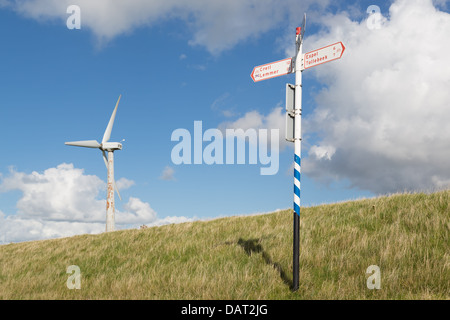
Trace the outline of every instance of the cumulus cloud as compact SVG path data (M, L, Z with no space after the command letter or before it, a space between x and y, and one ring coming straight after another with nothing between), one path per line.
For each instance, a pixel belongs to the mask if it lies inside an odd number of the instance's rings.
M313 157L318 160L324 159L329 160L330 161L336 150L335 147L331 146L318 146L314 145L310 148L308 153L310 157Z
M42 173L34 172L28 174L11 169L10 175L4 178L0 186L0 191L5 192L13 190L18 190L22 192L22 196L17 203L18 215L22 218L30 218L34 217L43 218L49 221L58 221L62 220L69 221L97 222L104 221L104 202L97 198L100 191L105 189L105 184L101 179L96 176L90 175L85 175L83 170L74 168L73 164L67 164L63 163L54 168L49 168Z
M175 180L174 175L175 171L172 167L168 166L166 166L163 171L160 177L160 179L168 181L172 181Z
M450 63L448 55L450 48L448 33L450 29L450 15L435 8L431 0L417 0L413 1L397 0L390 6L388 18L385 12L379 29L369 29L365 21L353 21L344 13L322 17L323 30L305 39L306 50L323 47L328 44L343 40L346 50L341 60L306 70L326 87L315 96L317 105L314 114L304 120L304 129L307 138L313 136L321 137L312 143L308 153L309 157L304 160L302 170L311 177L324 181L332 179L347 179L355 186L378 193L385 193L406 190L419 190L449 187L450 175L449 163L450 155ZM308 90L306 81L303 88Z
M8 216L0 214L0 244L14 242L30 241L37 240L72 236L80 234L97 234L105 231L105 223L96 223L90 222L88 223L68 221L50 221L40 218L25 218L15 215L8 215Z
M125 212L118 213L116 221L120 224L122 223L133 224L140 223L144 221L153 222L156 220L157 216L156 212L150 207L149 203L144 202L137 198L130 197L128 202L124 206Z
M22 194L16 205L18 212L7 215L0 210L0 243L14 242L72 236L79 234L105 232L105 217L106 205L102 195L106 189L106 185L98 176L84 174L84 169L74 168L73 164L63 163L54 168L50 168L40 173L36 172L28 173L20 172L12 168L7 176L0 176L0 192L5 193L14 190L19 190ZM128 202L123 205L123 210L116 209L116 229L137 227L142 224L153 225L191 221L191 219L184 217L168 217L159 219L156 212L151 208L150 204L134 197L129 197ZM117 180L118 187L125 189L131 187L134 182L125 178Z
M307 0L300 2L296 0L286 0L282 2L275 0L236 0L220 1L198 0L181 1L177 0L130 0L126 1L100 0L93 1L87 0L23 0L19 1L5 0L0 0L0 6L8 6L20 14L39 21L59 20L64 24L68 17L66 10L70 5L78 5L81 10L81 29L86 28L92 31L96 38L101 42L110 40L119 35L130 33L137 27L152 26L169 19L175 18L184 21L191 30L191 38L187 41L192 45L198 45L206 47L208 51L215 54L231 48L238 43L251 37L255 37L276 27L282 22L289 20L296 20L303 11L307 11L309 7L322 8L328 4L329 0Z
M249 129L254 129L258 132L259 129L266 129L270 132L271 129L279 129L279 143L280 149L284 149L288 144L285 139L285 111L282 107L278 105L267 115L262 114L258 111L254 110L246 113L241 117L233 121L226 121L219 124L218 129L222 131L225 137L226 129L242 129L244 132ZM270 141L271 134L268 134L268 141Z

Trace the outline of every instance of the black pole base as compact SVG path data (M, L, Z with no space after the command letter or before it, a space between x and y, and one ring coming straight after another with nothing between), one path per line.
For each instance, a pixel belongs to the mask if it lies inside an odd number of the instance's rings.
M292 290L296 292L299 288L299 220L300 218L298 214L294 211L293 216L294 214L293 231L293 281Z

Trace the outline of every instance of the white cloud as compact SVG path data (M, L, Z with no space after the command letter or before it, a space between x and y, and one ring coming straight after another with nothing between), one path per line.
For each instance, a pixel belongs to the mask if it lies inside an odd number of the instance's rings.
M22 218L19 216L14 215L4 216L0 215L0 244L4 243L15 242L29 241L54 238L67 237L82 234L97 234L105 231L105 223L89 223L66 221L50 221L39 218Z
M319 160L322 159L331 160L331 159L334 154L336 150L335 147L331 146L319 146L313 145L309 150L308 155L314 157Z
M175 171L172 167L168 166L166 166L163 171L160 177L160 179L168 181L172 181L175 180L174 175Z
M135 184L135 182L127 179L123 177L116 181L116 185L119 190L124 190L129 188Z
M73 164L62 163L55 168L49 168L41 173L33 172L29 174L11 169L8 176L0 175L0 192L6 193L15 190L21 191L22 195L17 204L17 212L8 215L0 210L0 243L15 242L72 236L77 234L100 233L105 231L105 214L106 206L103 197L106 184L97 176L85 175L83 169L74 168ZM150 204L134 197L130 197L127 203L123 205L123 210L116 209L116 229L131 228L137 227L142 224L156 225L189 221L193 220L185 217L168 217L159 219L156 212L151 208ZM134 182L125 178L117 180L118 187L127 188L132 186Z
M177 0L130 0L126 1L98 0L94 1L88 0L28 0L16 1L1 0L0 4L8 5L17 12L25 16L39 21L58 20L65 23L69 15L66 12L67 6L75 4L81 8L81 28L90 29L100 42L108 41L119 35L130 33L138 27L155 25L162 21L174 18L180 19L186 22L192 36L188 41L191 45L198 45L206 47L208 51L215 54L231 48L238 43L252 37L256 37L276 27L287 20L297 22L299 16L311 6L315 8L324 8L330 0L307 0L300 2L296 0L286 0L281 2L276 0L236 0L220 1L198 0L181 1Z
M189 218L182 216L169 216L167 217L161 218L147 224L145 224L149 227L160 226L164 225L182 223L187 222L191 222L198 219L194 218Z
M124 206L125 212L120 212L116 214L116 222L119 224L134 224L146 222L146 223L150 223L154 222L157 218L156 212L152 209L148 203L144 202L137 198L130 197L128 202Z
M279 129L279 143L280 149L284 149L288 144L285 139L285 111L282 107L278 105L267 115L263 115L258 111L254 110L246 113L240 118L233 121L229 121L223 122L219 124L218 129L222 131L222 132L225 137L225 129L242 129L244 132L248 129L254 129L257 131L260 129L265 129L269 130L274 129ZM268 136L268 141L270 141L270 133Z
M34 172L27 174L22 172L18 172L12 169L9 176L4 178L0 186L0 191L6 192L12 190L20 190L23 194L17 203L18 215L22 218L29 218L33 217L56 221L64 220L69 221L97 222L104 221L104 202L97 198L99 191L105 189L105 183L98 176L85 175L83 170L74 168L72 164L67 164L63 163L54 168L49 168L42 173Z
M340 41L347 47L342 59L306 70L327 87L316 95L317 106L313 116L306 117L304 124L306 139L314 134L321 137L308 152L310 156L303 161L303 171L311 177L322 180L337 179L349 179L354 186L378 193L384 193L406 190L431 189L445 186L450 180L449 160L450 156L450 61L448 57L450 46L448 35L450 28L450 15L434 8L431 1L412 1L398 0L390 6L389 19L384 18L381 29L370 30L364 21L353 21L344 14L323 16L321 23L326 27L322 31L305 39L305 51ZM305 80L303 88L308 91L308 84Z

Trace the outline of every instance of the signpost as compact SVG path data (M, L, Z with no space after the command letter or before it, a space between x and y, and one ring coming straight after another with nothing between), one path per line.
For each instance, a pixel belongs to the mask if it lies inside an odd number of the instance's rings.
M318 49L312 51L304 54L303 58L304 62L304 69L312 67L331 61L341 58L345 48L341 41L334 44Z
M301 150L301 118L302 108L301 104L302 100L302 71L309 68L331 61L341 58L345 49L344 45L340 42L303 54L302 53L303 36L305 31L306 13L303 18L302 27L296 28L296 56L294 57L255 67L251 74L251 78L256 82L291 73L295 73L295 85L289 84L286 85L286 140L294 142L294 201L293 205L294 209L293 234L293 283L292 290L297 291L299 287L299 244L300 202Z
M289 58L282 60L263 65L257 66L252 70L251 77L255 83L256 82L284 75L291 73L292 58Z

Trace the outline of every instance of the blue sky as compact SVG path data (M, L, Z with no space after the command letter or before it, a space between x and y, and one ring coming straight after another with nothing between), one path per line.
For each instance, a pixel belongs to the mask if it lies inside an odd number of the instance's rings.
M202 121L204 130L234 124L250 115L263 123L261 129L284 121L285 83L294 83L294 74L255 83L250 78L252 67L288 57L293 53L296 26L300 25L303 12L308 14L304 48L306 52L342 40L347 49L342 59L303 72L303 144L302 205L307 206L409 190L428 190L447 186L449 182L447 129L436 130L437 121L449 120L448 97L440 88L448 88L450 72L446 63L434 77L423 74L423 91L398 84L397 77L408 79L410 69L402 63L414 64L415 60L402 59L395 46L384 46L383 53L365 48L379 48L383 41L398 43L393 37L402 32L403 48L408 48L413 39L407 19L429 10L422 23L424 29L433 30L438 25L449 27L447 1L345 2L323 1L267 2L273 9L239 5L233 2L212 2L205 10L196 0L181 6L169 1L166 9L136 0L117 10L106 1L103 8L91 8L88 1L71 1L81 7L81 30L69 30L66 26L68 2L54 8L45 0L27 6L28 2L0 1L0 129L3 139L0 162L0 218L1 242L31 240L103 231L106 170L99 150L64 146L65 141L101 139L118 96L122 95L110 141L123 141L123 150L115 152L115 177L121 187L122 201L116 198L118 228L126 228L243 214L268 212L292 207L293 197L292 159L293 146L281 141L278 174L260 176L260 165L174 165L171 159L171 150L177 143L170 140L173 130L184 128L193 133L194 121ZM430 108L419 127L429 128L416 145L421 152L413 152L408 137L419 118L404 116L403 92L413 101L426 101ZM448 38L435 32L425 56L431 55L426 70L433 69L445 56L433 56L435 50L448 47ZM381 11L380 29L370 30L367 26L367 6L377 4ZM366 98L371 111L378 105L390 105L396 117L385 119L382 113L356 112ZM427 177L412 179L410 173L425 167ZM384 131L378 133L371 124L384 123ZM428 146L433 151L434 159L428 158ZM403 128L399 118L411 123ZM168 168L170 174L163 179L163 172ZM285 129L279 127L282 140Z

